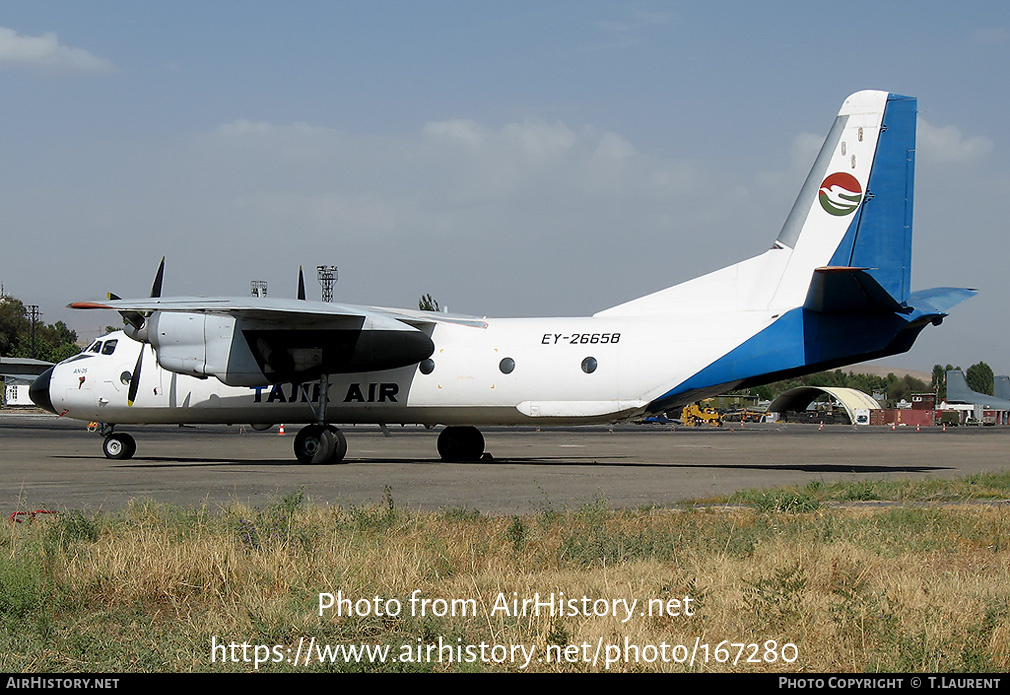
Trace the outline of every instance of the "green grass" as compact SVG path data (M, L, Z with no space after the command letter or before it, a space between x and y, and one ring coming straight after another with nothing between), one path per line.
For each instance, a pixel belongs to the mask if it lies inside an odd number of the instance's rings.
M800 488L750 489L712 500L705 500L704 503L746 504L763 511L799 512L814 511L824 504L863 501L924 502L942 502L1004 500L1010 499L1010 473L978 474L948 481L934 478L872 481L867 480L827 483L814 481Z
M1003 672L1010 668L1010 513L1004 505L954 505L933 503L1010 498L1010 476L988 475L949 481L815 483L799 488L748 491L692 508L616 510L596 499L567 510L547 504L536 514L493 517L465 508L420 513L397 506L388 487L383 504L369 507L315 506L302 490L287 492L258 510L237 504L218 511L138 501L118 514L71 511L30 523L7 525L0 537L0 669L10 672L253 671L252 662L211 660L211 640L295 649L303 639L329 645L386 644L395 650L433 643L563 646L627 639L643 644L773 640L796 643L801 658L796 664L737 665L711 662L694 670ZM488 610L497 594L522 598L552 593L606 599L693 599L695 617L639 617L623 622L595 616L501 616ZM474 616L318 614L318 593L339 591L356 598L394 600L407 607L415 591L430 599L473 598L482 611ZM440 661L363 663L339 660L306 664L263 662L259 671L518 671L514 662L445 663ZM619 662L611 671L688 670L687 665ZM602 671L583 660L560 665L535 662L532 671ZM837 505L864 500L898 501L886 506Z

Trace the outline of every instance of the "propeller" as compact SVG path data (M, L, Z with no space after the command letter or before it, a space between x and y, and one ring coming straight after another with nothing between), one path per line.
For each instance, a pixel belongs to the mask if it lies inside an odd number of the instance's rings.
M165 264L165 257L163 256L159 265L152 287L150 296L153 298L160 298L162 293L162 288Z
M135 331L139 331L145 326L147 317L140 312L128 310L124 310L119 312L127 324L133 327ZM164 272L165 260L165 256L161 260L151 291L150 297L157 298L161 296ZM107 294L110 300L118 300L122 298L111 292Z
M132 407L136 399L139 386L141 369L144 351L145 351L144 343L141 343L141 347L129 384L127 401L128 407Z
M148 316L140 312L128 310L120 311L120 313L126 323L134 329L132 332L128 331L128 335L141 343L141 349L129 382L127 403L128 407L132 407L136 399L139 386L144 350L145 338L141 331L146 325ZM162 257L151 290L150 298L161 298L165 263L165 257ZM117 300L121 298L110 292L108 295L110 300Z

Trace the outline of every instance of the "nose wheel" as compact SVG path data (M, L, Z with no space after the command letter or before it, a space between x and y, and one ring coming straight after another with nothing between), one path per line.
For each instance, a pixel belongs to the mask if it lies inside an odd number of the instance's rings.
M301 429L296 436L294 443L294 452L299 462L306 464L317 464L338 463L342 461L347 451L347 444L346 439L341 431L331 425L310 425Z
M131 435L124 433L116 433L107 435L103 443L103 453L107 458L117 460L124 460L132 458L136 452L136 444L135 440Z

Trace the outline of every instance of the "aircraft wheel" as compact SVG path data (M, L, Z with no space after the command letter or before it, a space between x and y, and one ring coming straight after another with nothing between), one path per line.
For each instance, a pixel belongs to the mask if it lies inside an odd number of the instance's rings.
M327 427L320 425L310 425L301 429L296 436L294 443L294 451L297 458L301 463L310 464L325 463L333 453L335 440L331 431Z
M346 439L340 430L330 425L310 425L301 429L296 436L294 444L294 451L296 456L301 463L312 464L339 463L345 457L347 449Z
M124 460L132 458L136 452L136 443L134 438L130 434L121 433L119 434L111 434L104 439L103 446L103 453L107 458L117 460Z
M338 429L332 426L327 426L334 438L334 447L328 463L341 463L347 452L347 442L343 433Z
M469 426L451 426L445 428L438 437L437 444L438 453L443 461L452 462L474 462L480 460L484 452L485 442L483 435L477 428Z

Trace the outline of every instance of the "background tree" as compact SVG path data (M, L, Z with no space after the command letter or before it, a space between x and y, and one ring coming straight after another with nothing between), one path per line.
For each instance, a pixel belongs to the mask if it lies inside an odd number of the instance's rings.
M39 322L33 327L24 303L14 297L2 297L0 301L0 356L23 358L33 358L53 362L57 362L72 356L80 351L76 343L78 335L61 321L51 325Z
M0 298L0 355L9 357L22 356L18 354L23 336L27 340L30 335L30 324L25 306L21 301L11 297Z
M946 399L946 371L943 366L936 364L932 370L931 386L937 396L937 403Z
M425 294L419 299L418 306L420 310L437 312L440 310L438 302L429 294Z
M977 392L989 395L993 395L993 381L994 375L992 369L983 361L970 366L965 373L966 378L970 389Z

